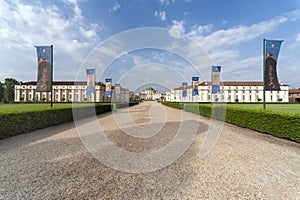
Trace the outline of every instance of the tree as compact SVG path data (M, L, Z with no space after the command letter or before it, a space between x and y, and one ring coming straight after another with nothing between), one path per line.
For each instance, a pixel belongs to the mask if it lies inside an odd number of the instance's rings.
M0 102L3 102L4 94L4 84L0 82Z
M4 102L13 102L14 100L14 88L16 84L19 84L19 82L13 78L7 78L5 79L4 88L4 92L3 94Z

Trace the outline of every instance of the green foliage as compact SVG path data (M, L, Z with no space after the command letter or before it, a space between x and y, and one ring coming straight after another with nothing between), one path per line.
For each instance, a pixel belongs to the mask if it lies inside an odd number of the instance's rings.
M0 102L3 102L4 94L4 84L0 82Z
M14 86L19 83L18 81L12 78L6 78L5 81L4 85L4 89L3 94L4 102L13 102L14 100Z
M213 110L211 105L197 104L184 104L184 110L190 112L204 116L209 117L214 116L212 117L220 120L224 120L229 123L242 127L248 128L253 130L274 135L278 137L285 138L299 142L300 142L300 114L296 113L287 113L272 111L267 111L255 109L248 108L239 108L227 106L226 109L220 104L213 105ZM164 105L179 108L180 103L171 103L165 102Z
M249 128L258 131L271 134L279 137L286 138L299 142L300 142L300 114L295 114L281 113L272 111L254 110L250 109L232 108L227 108L226 115L226 122L227 122L243 127Z
M180 103L176 102L162 102L162 104L167 106L175 108L180 109L182 108Z
M0 139L23 133L24 133L58 124L74 120L76 120L96 114L99 114L111 111L112 107L110 103L102 104L104 103L100 103L93 105L85 106L85 104L77 105L73 108L69 106L65 107L61 107L49 109L50 108L39 110L26 111L14 112L6 112L0 113ZM131 102L124 104L117 104L117 108L134 105L139 102Z

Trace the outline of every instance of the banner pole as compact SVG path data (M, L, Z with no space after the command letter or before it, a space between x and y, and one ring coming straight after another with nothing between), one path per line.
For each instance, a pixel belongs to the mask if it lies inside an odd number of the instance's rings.
M51 92L50 105L51 109L53 106L53 96L52 92L53 88L53 45L51 45Z
M266 83L265 76L266 76L265 72L266 66L266 59L265 61L266 57L265 58L266 54L266 39L263 39L263 109L266 110L266 87L265 89Z

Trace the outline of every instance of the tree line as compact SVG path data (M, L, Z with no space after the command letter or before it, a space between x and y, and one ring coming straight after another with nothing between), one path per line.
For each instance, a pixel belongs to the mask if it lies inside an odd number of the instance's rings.
M20 82L13 78L6 78L3 84L0 80L0 102L8 103L13 102L14 102L14 89L15 85L20 83Z

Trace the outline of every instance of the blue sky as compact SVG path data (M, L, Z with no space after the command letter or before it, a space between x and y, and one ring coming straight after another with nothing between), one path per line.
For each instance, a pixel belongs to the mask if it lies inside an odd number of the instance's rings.
M84 68L96 68L96 81L104 81L104 77L112 77L114 82L120 82L122 86L135 90L150 84L160 86L168 89L180 86L182 81L191 81L191 76L199 73L200 81L210 80L210 66L214 64L222 66L222 81L262 81L262 44L263 38L284 40L279 56L278 65L278 71L279 81L290 85L291 88L300 87L300 77L298 59L300 55L300 1L296 0L255 0L251 1L231 0L224 1L216 0L138 0L120 1L98 0L64 0L42 1L2 0L0 4L0 81L3 82L5 78L12 77L24 82L37 79L37 66L35 45L54 45L54 80L85 80ZM103 70L99 69L99 62L87 63L87 58L91 59L91 55L97 56L93 51L116 35L130 30L147 27L156 27L177 32L198 44L212 61L194 66L180 55L176 55L167 48L157 49L142 48L114 56L114 60ZM145 36L138 34L136 39ZM189 48L184 45L180 48Z

